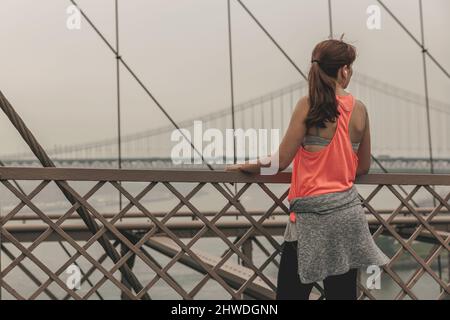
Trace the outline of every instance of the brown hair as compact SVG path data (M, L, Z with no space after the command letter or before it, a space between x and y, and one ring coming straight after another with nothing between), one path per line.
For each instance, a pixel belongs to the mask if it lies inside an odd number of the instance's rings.
M325 122L335 122L339 114L337 107L336 92L336 86L335 82L337 78L339 69L346 65L351 65L356 58L356 51L355 47L340 40L327 40L317 44L312 53L312 63L308 78L309 88L309 99L310 109L307 117L305 121L307 128L315 127L326 128Z

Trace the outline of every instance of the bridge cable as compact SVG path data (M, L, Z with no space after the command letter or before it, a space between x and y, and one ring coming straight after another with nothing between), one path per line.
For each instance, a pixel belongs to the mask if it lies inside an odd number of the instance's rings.
M34 154L39 160L43 167L55 168L56 166L52 160L27 126L23 120L0 90L0 107ZM85 206L80 205L75 210L86 225L88 229L93 235L99 233L100 227ZM125 264L119 268L121 273L125 279L137 293L141 292L144 288L130 268ZM102 234L97 240L104 250L114 263L117 263L121 257L109 240L106 234ZM74 194L67 181L63 180L54 181L65 197L70 202L73 207L79 203L75 194ZM144 293L142 298L146 300L150 300L150 297L148 293Z
M117 103L117 134L118 156L118 168L122 170L122 143L121 138L122 140L121 127L121 92L120 69L120 64L119 57L120 59L119 24L119 13L118 0L115 0L115 26L116 48L116 81ZM122 210L122 194L119 190L119 210ZM118 183L121 185L121 182Z
M433 175L434 171L433 152L432 140L431 125L430 112L429 91L428 80L427 65L427 61L426 54L427 50L425 47L424 18L423 20L423 7L422 0L419 0L420 21L421 35L422 59L423 65L424 87L425 92L426 112L427 125L428 135L429 157L430 161L430 170Z
M426 54L427 50L425 46L425 30L423 12L423 5L422 0L419 0L420 25L421 33L421 38L422 58L423 66L424 88L425 92L426 112L428 138L430 169L431 174L435 174L434 173L433 144L432 143L431 120L430 113L429 88L428 83L427 58ZM438 260L439 264L439 273L442 279L442 275L440 255ZM437 203L435 197L433 197L433 204L436 208Z
M227 7L228 29L228 36L229 58L230 82L230 89L231 107L232 125L233 133L236 129L235 122L235 108L234 85L234 81L233 62L233 58L232 35L232 31L231 8L231 0L227 0ZM233 163L235 164L237 163L236 144L236 140L233 134Z
M26 192L24 190L21 185L16 181L18 180L12 180L12 182L16 187L20 193L21 193L25 196L27 196ZM71 255L61 240L56 241L70 259ZM79 264L75 261L74 260L74 264L80 271L81 275L85 276L85 273ZM104 300L104 299L97 289L95 292L97 296L98 296L100 300ZM95 287L91 280L88 278L86 280L91 287ZM50 298L52 294L52 293L46 288L45 292ZM32 281L34 282L40 287L42 284L39 280L35 279L38 281ZM6 167L6 166L3 161L0 160L0 166L2 167ZM23 267L27 270L28 270L25 266L24 264ZM1 252L1 246L0 248L0 254ZM22 221L25 223L25 220ZM16 257L13 258L16 259Z
M229 60L230 80L230 90L231 106L231 110L233 137L233 164L237 164L236 136L234 135L236 129L235 120L235 108L234 85L234 80L233 61L233 57L232 34L232 28L231 5L231 0L227 0L227 11L228 33ZM234 186L234 193L236 196L237 192L237 182ZM225 152L225 161L227 160L227 156ZM238 217L236 214L236 218Z
M423 10L423 5L422 0L419 0L420 23L421 29L422 58L423 64L424 86L425 91L426 107L427 124L428 134L429 154L430 158L430 170L432 174L434 173L433 150L432 142L431 123L430 114L429 91L428 83L427 64L427 60L426 54L427 50L425 46L425 38ZM442 267L441 254L438 257L438 268L439 278L442 279ZM433 197L433 204L436 208L436 199L437 198ZM435 186L430 186L433 188ZM442 293L442 287L441 290Z
M18 180L12 180L12 183L16 186L17 190L25 196L27 196L26 192L24 190L21 185L16 181ZM67 249L64 245L63 242L59 240L58 243L59 245L67 255L70 259L71 256L70 251L69 253ZM44 291L50 298L54 298L56 301L56 298L48 288ZM74 264L80 271L84 277L85 273L78 263L75 260ZM32 279L32 281L40 287L43 284L37 279ZM95 292L100 300L104 300L101 294L100 294L97 289ZM91 280L88 278L86 280L91 287L95 287ZM4 162L0 160L0 167L6 167L5 163ZM22 268L23 268L28 272L30 271L22 264ZM14 255L11 259L12 260L17 259ZM0 248L0 255L2 250L3 245ZM25 223L25 220L23 220L23 223ZM6 251L6 246L5 249Z
M381 0L377 0L377 1L386 11L394 20L405 32L422 50L424 50L423 43L420 42L412 33L401 21ZM436 58L427 50L426 50L425 54L429 57L431 61L433 61L436 66L444 73L447 78L450 78L450 74Z
M329 27L330 31L329 35L329 39L333 39L333 27L332 10L332 5L331 0L328 0L328 5L329 21Z
M241 0L236 0L248 14L260 28L273 43L280 51L291 64L302 76L307 81L307 77L303 72L285 51L278 43L274 38L248 8Z
M69 0L73 5L77 7L82 16L85 18L88 23L107 46L114 54L117 58L150 98L176 129L180 131L180 132L186 140L190 142L192 148L202 159L204 161L203 155L197 149L184 133L178 125L165 109L155 97L131 68L124 60L122 56L120 56L116 50L100 31L85 13L78 5L75 0ZM207 165L209 169L213 170L211 166L208 163Z
M156 98L128 64L125 61L122 56L120 56L116 50L92 21L80 7L75 0L69 0L79 11L79 12L105 44L116 57L144 91L156 105L159 109L183 137L187 141L188 141L191 147L200 157L203 163L207 166L210 171L216 171L204 158L202 153L198 150L190 139L186 135L181 129L175 121ZM229 188L225 183L224 186L231 195L233 195L232 191Z

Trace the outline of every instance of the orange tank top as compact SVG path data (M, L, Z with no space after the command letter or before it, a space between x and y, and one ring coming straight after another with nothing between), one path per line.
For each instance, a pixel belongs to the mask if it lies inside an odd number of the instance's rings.
M288 200L298 197L310 196L342 191L349 189L353 184L356 176L356 172L358 165L358 158L352 147L349 131L349 124L355 101L353 95L337 96L339 116L337 120L336 130L333 137L327 146L316 152L306 151L302 145L294 158L290 190L288 196Z

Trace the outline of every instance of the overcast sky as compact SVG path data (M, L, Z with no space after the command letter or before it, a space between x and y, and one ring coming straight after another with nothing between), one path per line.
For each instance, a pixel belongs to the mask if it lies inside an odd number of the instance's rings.
M81 143L114 136L116 132L115 58L84 20L80 30L68 30L66 26L68 0L0 0L0 88L45 147ZM120 0L120 26L121 54L166 109L177 121L223 108L230 105L226 0ZM345 33L345 38L357 46L359 55L355 68L358 72L423 94L422 62L420 49L382 9L381 30L368 30L366 8L377 1L359 0L333 0L333 17L335 34ZM233 39L235 70L236 102L243 101L285 86L301 79L299 75L273 45L236 1L232 1ZM327 0L243 0L302 69L307 72L310 62L310 54L314 45L329 36ZM124 70L122 75L123 133L127 134L169 124L167 120ZM424 0L425 27L427 48L450 71L450 0ZM80 5L104 33L109 41L114 45L114 0L79 0ZM420 40L419 9L417 0L385 0L385 2L415 36ZM27 149L2 112L0 118L1 155ZM430 91L433 97L450 103L450 81L430 62Z

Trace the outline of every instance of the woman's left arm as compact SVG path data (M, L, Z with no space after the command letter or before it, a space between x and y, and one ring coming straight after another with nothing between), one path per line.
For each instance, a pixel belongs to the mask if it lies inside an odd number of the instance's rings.
M248 163L232 165L226 167L226 171L241 171L249 173L260 173L261 167L271 167L274 162L278 160L278 171L282 171L288 167L292 161L305 136L307 129L306 130L305 120L309 111L309 105L307 97L303 97L298 102L292 114L288 128L284 136L277 152L262 161L260 159L255 163Z

